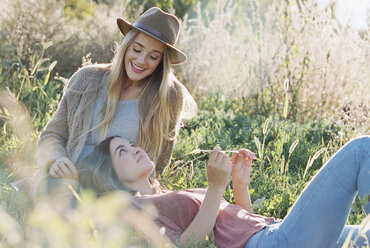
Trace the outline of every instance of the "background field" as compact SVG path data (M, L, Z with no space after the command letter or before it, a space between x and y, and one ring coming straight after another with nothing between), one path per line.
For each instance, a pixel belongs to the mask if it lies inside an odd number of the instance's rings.
M252 1L248 0L226 1L144 1L112 0L97 1L79 0L67 1L43 0L39 1L1 0L0 11L0 191L0 225L0 247L96 247L149 246L141 237L145 237L154 246L161 246L152 234L142 231L133 235L130 227L136 220L131 216L118 214L118 208L127 206L128 199L126 194L97 199L88 192L79 196L80 207L63 212L57 203L46 200L33 203L26 194L16 191L9 186L10 182L28 175L37 169L33 155L37 136L55 111L67 79L81 66L92 63L108 63L111 59L118 42L122 39L115 24L115 17L121 16L131 21L150 6L156 5L174 13L182 19L182 31L177 45L188 54L189 62L174 69L176 74L191 92L198 103L198 114L182 128L178 137L171 164L159 177L163 185L172 190L207 186L205 171L208 155L200 150L209 150L218 144L224 149L236 149L246 147L256 152L258 158L255 162L251 183L251 195L256 213L283 219L306 184L331 155L350 139L363 134L370 134L369 108L370 84L370 53L369 30L355 30L337 22L332 11L333 6L326 9L318 8L313 1ZM353 205L348 224L360 224L365 216L357 199ZM223 196L233 202L232 183ZM212 247L212 237L204 246Z

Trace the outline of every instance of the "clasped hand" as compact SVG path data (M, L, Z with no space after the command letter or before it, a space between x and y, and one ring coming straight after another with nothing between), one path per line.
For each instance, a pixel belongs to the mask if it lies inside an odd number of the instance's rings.
M57 178L62 178L77 179L78 177L78 172L76 168L72 162L66 157L62 157L54 162L51 166L49 170L50 175Z
M212 152L208 165L207 174L209 187L217 188L224 191L229 182L230 177L231 175L235 187L246 187L249 185L253 159L255 159L255 154L247 149L240 149L236 154L235 152L230 160L228 155L218 147Z

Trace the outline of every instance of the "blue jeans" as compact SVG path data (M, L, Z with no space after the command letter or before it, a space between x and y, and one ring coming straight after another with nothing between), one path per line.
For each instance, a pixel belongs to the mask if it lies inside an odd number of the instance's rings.
M361 234L362 238L354 239L358 231L360 226L345 226L354 197L358 193L361 199L370 194L370 136L363 136L349 142L338 151L319 171L303 191L288 214L283 221L271 224L261 231L251 237L245 247L249 248L264 247L262 248L278 247L321 248L341 247L350 232L354 231L352 238L358 247L365 242L370 242L370 222L365 229L365 234ZM362 204L366 214L369 218L370 208L370 202L368 201Z

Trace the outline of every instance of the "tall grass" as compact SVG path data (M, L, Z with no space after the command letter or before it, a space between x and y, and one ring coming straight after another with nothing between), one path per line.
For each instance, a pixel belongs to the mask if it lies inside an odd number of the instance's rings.
M328 120L311 121L304 124L300 124L289 120L280 120L276 118L266 118L262 116L249 116L240 110L232 110L233 105L230 100L221 100L219 96L207 98L200 107L200 112L196 118L190 122L186 128L181 130L174 154L174 163L162 174L160 179L170 189L181 189L207 186L206 173L205 173L208 155L201 151L213 148L217 144L226 150L233 150L246 147L256 152L257 159L254 164L254 172L252 176L250 188L252 201L256 203L256 213L282 218L286 215L292 205L306 184L323 164L339 147L338 132L345 129L335 122ZM364 214L358 207L351 218L350 223L358 223ZM225 194L226 199L233 201L232 184ZM214 108L208 109L204 106L218 106Z
M303 121L308 118L324 117L336 113L338 109L348 103L355 105L368 105L370 93L369 81L370 73L368 69L370 49L369 33L365 32L361 36L357 31L345 26L341 26L332 16L330 9L321 9L316 6L314 1L305 1L299 6L296 1L272 1L268 8L261 8L259 1L227 1L219 0L213 13L198 7L198 18L186 21L180 44L189 55L189 62L180 67L183 80L198 90L201 96L206 92L222 89L225 97L238 96L253 103L254 110L259 113L283 115L284 93L284 82L287 78L290 83L289 92L291 107L288 113L288 119ZM365 131L369 132L369 123ZM242 3L249 7L243 8Z
M1 126L0 153L0 216L3 221L0 224L0 247L34 247L38 246L47 247L120 247L124 245L130 247L174 247L159 229L152 220L156 216L141 213L130 205L130 197L124 193L113 194L97 199L91 191L76 195L80 205L76 208L65 207L68 200L63 195L55 196L42 195L32 199L27 193L10 186L11 181L29 176L38 168L33 159L37 134L55 109L61 86L60 82L50 78L50 74L54 67L55 63L51 63L46 59L35 55L32 68L28 68L18 65L17 69L6 68L0 78L0 120ZM23 106L22 102L28 104Z
M325 118L334 114L348 103L357 115L368 115L368 105L370 92L369 81L370 73L368 69L370 49L369 34L367 29L361 33L341 24L334 18L330 8L326 9L319 8L314 0L306 1L272 1L268 4L255 0L246 0L232 1L218 0L198 5L195 18L183 20L182 32L179 38L179 45L189 56L189 62L177 68L178 74L182 80L199 98L206 92L222 90L224 97L237 96L244 98L246 104L265 116L276 115L282 117L285 93L283 86L286 79L290 82L289 94L291 105L288 115L289 119L303 121L308 118ZM36 4L32 1L4 0L2 6L3 10L0 15L1 35L0 47L3 58L11 64L17 56L25 63L30 56L50 41L53 45L46 52L47 56L53 60L57 60L56 71L63 76L68 76L81 65L81 58L89 53L92 62L110 62L116 44L121 38L115 23L115 17L120 16L132 21L142 12L142 8L133 10L129 1L113 0L83 8L79 17L66 10L64 1L41 0ZM360 132L368 132L370 123L366 122Z
M221 94L210 96L200 103L199 115L181 130L173 156L173 162L160 176L160 181L168 188L174 190L207 186L206 169L208 154L200 152L211 149L218 144L224 149L234 149L246 147L259 152L252 177L250 191L256 213L283 218L287 213L306 183L330 155L330 150L338 150L337 133L346 129L329 120L312 121L302 124L285 119L281 120L273 117L267 119L260 115L249 116L240 105L241 99L223 100ZM33 149L24 154L23 144L28 142L34 148L34 143L23 140L29 136L35 142L34 128L38 127L45 116L32 119L32 126L25 132L25 126L16 121L22 116L27 116L28 111L37 117L38 111L19 106L16 96L31 104L33 98L21 98L28 95L36 97L32 92L39 87L49 95L55 94L52 88L46 86L58 83L48 77L50 66L44 66L45 69L31 77L34 68L19 68L23 76L11 77L1 83L5 83L9 80L18 80L18 86L25 75L25 82L34 83L28 87L16 87L19 91L12 92L10 86L1 99L8 99L1 102L3 131L0 146L2 159L6 151L10 152L0 166L0 171L2 176L0 201L5 208L0 211L4 219L8 219L11 224L0 228L3 247L23 247L27 245L45 244L45 246L53 246L56 242L62 247L99 247L107 240L111 240L112 248L124 244L143 247L150 245L139 235L143 231L145 239L155 246L159 242L166 242L151 238L152 233L145 233L146 227L150 226L151 221L139 226L135 226L132 218L123 216L119 210L127 207L127 197L120 195L110 198L96 199L88 194L81 194L79 207L75 209L59 209L62 204L50 199L39 200L35 203L30 202L27 196L16 191L8 185L15 177L13 173L28 163L24 161L32 161ZM359 224L363 218L363 210L354 207L349 222ZM225 198L233 203L232 183L225 192ZM40 98L41 101L54 103L54 99ZM328 151L322 155L317 153L324 148ZM132 224L139 230L139 234L131 229ZM14 158L20 163L13 163L10 158ZM212 238L208 241L212 247ZM112 206L117 206L114 212ZM20 162L19 157L25 158ZM7 167L12 164L17 166Z
M369 134L368 105L369 52L368 33L359 34L338 24L331 16L330 10L319 10L310 0L299 6L294 2L280 0L261 6L259 1L219 1L198 6L196 19L184 19L179 46L189 54L189 62L177 68L177 73L198 99L199 114L180 131L171 163L160 176L161 183L172 190L207 186L206 171L208 153L204 152L218 145L225 149L249 148L257 153L250 190L255 212L283 219L308 181L331 155L348 140L360 134ZM118 194L97 199L89 191L78 195L80 203L77 209L63 209L50 199L41 199L35 203L26 195L9 186L10 182L33 172L37 167L33 157L37 136L55 111L62 95L65 79L59 75L70 75L83 63L110 61L115 40L121 39L114 22L117 15L132 20L142 12L130 10L128 1L104 1L111 4L95 4L77 15L64 9L63 1L11 1L5 0L0 7L0 83L0 211L0 247L100 247L107 244L111 247L133 246L163 247L167 242L152 225L151 216L141 215L128 208L128 195ZM359 224L365 216L357 199L352 208L348 224ZM234 201L231 183L223 196L230 201ZM143 219L143 225L136 225L138 217ZM213 247L211 236L207 247ZM147 228L153 228L155 237Z
M46 52L48 58L58 61L56 68L57 72L64 76L70 76L81 64L81 58L89 53L93 62L107 63L112 59L115 46L115 42L119 40L121 36L116 25L116 17L121 16L132 19L139 14L130 9L129 1L110 1L110 5L104 4L93 4L91 8L79 9L72 11L66 7L66 1L43 0L38 2L31 0L24 1L18 0L2 0L2 6L3 10L0 15L1 37L0 47L2 55L9 63L13 63L15 58L19 58L22 62L27 63L30 56L41 49L46 44L50 42L53 44Z

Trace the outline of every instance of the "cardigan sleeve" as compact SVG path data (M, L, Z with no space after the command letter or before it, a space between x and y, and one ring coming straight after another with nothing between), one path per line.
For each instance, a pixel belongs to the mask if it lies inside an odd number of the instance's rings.
M171 159L176 139L177 134L177 130L181 120L181 113L183 108L184 102L184 96L182 86L175 84L171 91L170 96L170 100L174 107L173 112L173 117L171 122L170 127L169 133L171 137L167 139L163 142L161 155L158 158L156 164L156 171L159 175L163 170L169 163Z
M37 151L36 155L38 164L42 169L47 168L59 158L63 157L67 157L66 149L66 145L68 141L69 135L69 128L68 121L70 113L69 112L71 102L71 98L75 98L77 95L72 93L78 85L83 70L80 70L74 74L69 81L65 91L56 111L39 136L37 144ZM76 102L76 99L72 99Z

